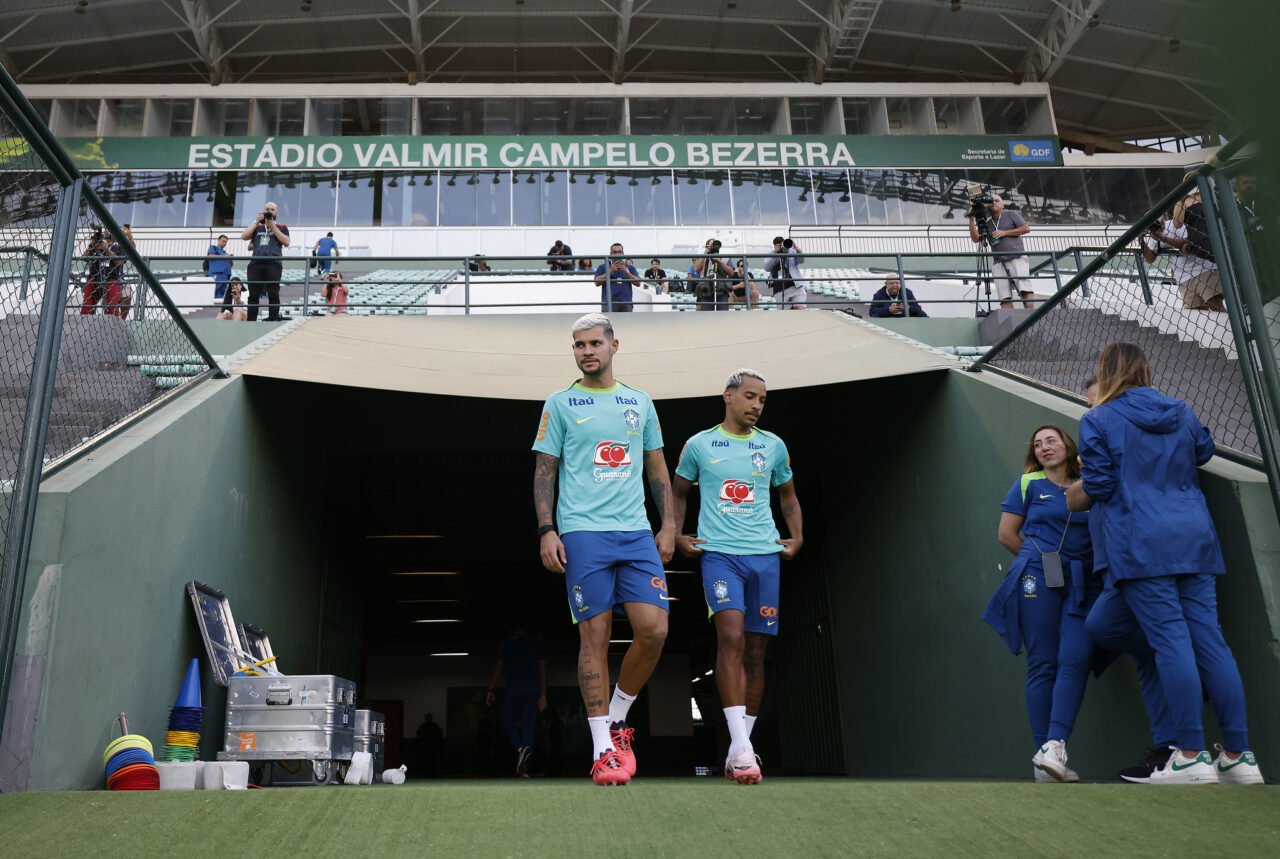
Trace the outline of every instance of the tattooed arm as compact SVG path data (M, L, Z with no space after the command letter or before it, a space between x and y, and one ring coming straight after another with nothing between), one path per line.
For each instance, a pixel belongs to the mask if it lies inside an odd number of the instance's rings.
M559 463L559 459L547 454L535 453L534 499L539 529L548 526L554 527L555 490ZM543 566L550 572L565 573L564 565L566 558L565 550L557 532L550 530L540 536L540 555Z
M664 564L669 562L674 553L674 546L676 529L675 510L669 473L662 449L644 451L644 458L646 478L654 502L658 509L662 524L655 538L660 557Z

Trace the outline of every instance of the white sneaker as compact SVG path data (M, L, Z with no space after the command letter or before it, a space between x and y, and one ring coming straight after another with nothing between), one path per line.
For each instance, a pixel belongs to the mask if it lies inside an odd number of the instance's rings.
M1243 751L1237 760L1232 761L1227 758L1226 753L1221 744L1215 744L1215 749L1220 753L1213 764L1220 784L1241 785L1257 785L1264 784L1264 780L1253 753L1249 751Z
M1180 750L1175 750L1170 756L1164 767L1154 770L1151 774L1148 784L1219 784L1218 774L1207 751L1202 751L1194 757L1188 757Z
M1068 757L1064 740L1049 740L1037 752L1033 759L1033 764L1037 769L1046 773L1057 781L1073 783L1079 781L1078 775L1067 766Z
M1035 783L1060 783L1050 775L1036 767L1033 767L1033 774ZM1077 774L1069 770L1067 779L1065 783L1076 783L1080 780Z

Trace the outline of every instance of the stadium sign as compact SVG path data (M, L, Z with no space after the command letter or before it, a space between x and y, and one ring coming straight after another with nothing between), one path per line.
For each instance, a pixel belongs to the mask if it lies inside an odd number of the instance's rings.
M62 141L79 167L88 170L333 170L678 169L762 169L1000 167L1032 162L1044 166L1062 166L1061 148L1056 138L937 135L933 136L764 136L742 137L641 136L587 137L518 136L514 137L425 137L127 138L73 138Z

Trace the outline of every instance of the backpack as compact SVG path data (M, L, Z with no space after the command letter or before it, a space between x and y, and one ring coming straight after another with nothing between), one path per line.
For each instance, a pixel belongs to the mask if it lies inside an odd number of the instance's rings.
M1207 232L1207 224L1202 203L1198 201L1193 204L1185 207L1183 213L1183 223L1186 228L1188 245L1185 252L1210 262L1216 262L1212 251Z

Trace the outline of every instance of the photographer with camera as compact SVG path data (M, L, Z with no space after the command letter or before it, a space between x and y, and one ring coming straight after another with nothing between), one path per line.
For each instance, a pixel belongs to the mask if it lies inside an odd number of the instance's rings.
M764 265L775 301L781 309L801 310L805 308L807 297L806 287L800 266L805 259L801 251L792 239L779 236L773 239L773 254L767 257Z
M972 242L989 247L993 257L992 278L1003 309L1013 309L1014 292L1020 293L1025 309L1033 309L1029 264L1021 237L1030 232L1030 226L1018 212L1006 209L1000 194L989 193L984 190L977 194L970 192L971 206L968 217L970 235Z
M278 207L275 202L267 202L254 221L240 234L242 239L250 242L252 258L248 266L249 296L248 321L257 321L261 296L266 291L269 303L267 322L280 321L280 281L283 267L282 258L284 248L290 245L289 227L277 221Z
M93 315L95 306L101 303L106 313L113 313L119 302L119 283L109 290L110 279L113 267L111 260L113 256L107 236L99 224L91 224L93 230L88 244L81 254L87 261L86 276L83 291L83 303L80 309L80 315Z
M721 252L722 243L714 238L709 238L704 245L705 256L694 257L690 277L696 283L697 311L727 310L731 286L736 277L736 273L726 260L714 257Z
M627 265L623 255L624 251L622 243L615 243L610 247L609 258L595 269L595 283L602 288L602 308L607 312L631 312L633 308L633 283L641 281L638 271L632 266Z

